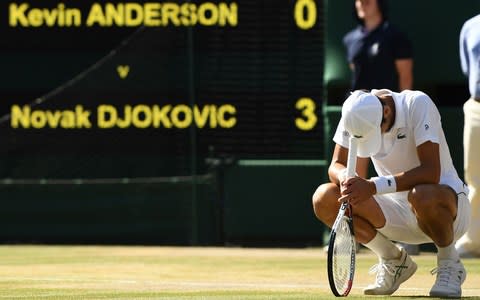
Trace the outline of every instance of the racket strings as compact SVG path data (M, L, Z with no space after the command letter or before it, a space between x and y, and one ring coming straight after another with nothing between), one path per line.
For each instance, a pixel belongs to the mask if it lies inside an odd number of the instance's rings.
M349 225L347 221L347 217L344 217L342 221L339 224L336 234L333 252L333 261L334 279L337 290L341 292L345 291L350 288L352 277L351 271L352 257L352 251L356 251L354 250L355 244L351 235Z

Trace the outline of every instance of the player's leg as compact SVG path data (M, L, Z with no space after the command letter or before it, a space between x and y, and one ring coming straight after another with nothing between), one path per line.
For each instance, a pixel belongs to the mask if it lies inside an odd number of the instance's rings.
M416 244L400 243L398 243L399 247L401 247L405 249L409 255L419 255L420 253L420 246Z
M353 217L356 239L379 256L379 263L375 266L376 278L375 283L367 287L364 292L371 295L389 295L396 291L402 282L411 277L416 270L416 265L410 258L405 250L399 248L389 239L375 229L385 226L385 218L382 210L377 202L373 197L357 205L353 206ZM329 183L320 186L315 192L313 196L313 206L317 218L326 224L331 227L335 219L339 206L338 199L340 196L340 189L334 184ZM409 206L405 207L409 210Z
M375 236L363 245L372 250L379 258L379 263L372 268L372 273L375 272L376 276L375 282L364 289L364 293L368 295L391 295L399 288L400 284L409 279L415 273L417 266L403 248L399 248L392 240L400 240L401 235L409 236L407 225L409 220L414 218L409 206L406 202L406 193L394 193L400 199L393 198L392 194L386 195L377 195L372 198L382 213L382 222L375 223ZM356 208L356 215L368 218L372 217L369 212L371 207Z
M332 227L339 210L340 204L338 200L340 196L340 191L339 187L335 184L331 183L326 183L319 186L314 193L312 197L312 203L314 212L318 220L319 220L330 228ZM324 252L328 252L328 243L324 248ZM357 251L358 249L358 242L357 244Z
M409 194L408 199L417 218L419 228L432 239L438 249L437 258L437 278L435 283L430 292L430 296L443 297L461 297L461 286L466 277L466 272L455 247L455 243L458 238L465 233L468 226L469 203L465 191L457 194L451 187L444 185L427 184L416 186Z
M377 203L372 198L361 202L361 206L352 205L353 207L355 235L357 241L361 243L365 243L373 239L376 233L376 227L382 227L385 221L381 210ZM329 227L332 227L338 212L340 205L338 201L340 197L340 190L338 186L332 183L327 183L319 186L312 197L312 202L314 211L317 218ZM372 220L371 222L366 220Z
M331 228L334 222L340 206L338 200L340 196L340 191L339 187L335 184L331 183L326 183L319 186L314 193L312 197L312 203L314 212L317 218L322 222Z
M340 204L337 200L341 197L339 188L336 184L330 183L326 183L319 186L314 193L312 197L313 210L317 218L326 225L331 228L332 227L339 210ZM359 237L363 236L358 232L362 231L363 226L360 224L358 224L359 221L357 217L353 218L354 222L354 228L356 235L357 246L356 248L358 253L360 248L359 241ZM328 245L323 248L326 253L328 250ZM373 232L373 227L369 230Z
M449 245L453 242L454 235L453 224L457 214L457 197L455 191L451 188L445 185L427 184L422 185L418 185L408 194L408 199L416 216L419 226L433 241L438 247L445 247Z
M480 102L470 99L463 105L465 119L464 128L464 173L466 182L470 189L469 199L471 204L471 208L470 227L464 236L456 242L456 247L461 257L480 257L480 175L480 156L477 154L480 153L480 124Z

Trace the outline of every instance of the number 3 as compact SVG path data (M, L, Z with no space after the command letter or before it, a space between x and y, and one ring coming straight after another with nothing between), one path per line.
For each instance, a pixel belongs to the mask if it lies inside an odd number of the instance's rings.
M315 113L316 105L314 101L310 98L301 98L296 102L295 107L300 110L303 118L296 118L295 121L296 127L303 131L311 130L314 128L318 120L318 119Z

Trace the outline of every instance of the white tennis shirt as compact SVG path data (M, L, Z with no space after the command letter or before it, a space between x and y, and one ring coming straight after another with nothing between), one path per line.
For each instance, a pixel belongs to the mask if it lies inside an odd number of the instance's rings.
M453 165L448 145L446 141L441 122L440 114L437 108L429 96L420 91L406 90L400 93L390 92L395 103L396 113L395 121L390 131L382 134L382 145L378 153L371 158L375 169L379 176L393 175L398 173L408 171L420 165L416 147L428 141L439 144L441 169L440 184L446 184L453 188L457 193L464 191L464 185ZM348 140L349 134L343 127L343 117L339 123L332 141L348 149ZM371 93L375 93L374 89Z

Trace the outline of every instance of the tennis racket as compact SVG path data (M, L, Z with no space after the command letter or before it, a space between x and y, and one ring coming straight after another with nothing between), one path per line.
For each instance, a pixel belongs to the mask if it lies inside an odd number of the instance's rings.
M328 249L327 268L330 287L334 295L338 297L347 296L351 289L354 277L355 267L356 244L354 235L352 215L352 208L348 202L343 202L340 207L338 214L331 230ZM347 177L355 177L357 145L355 137L350 137L349 142L349 148L347 164Z

